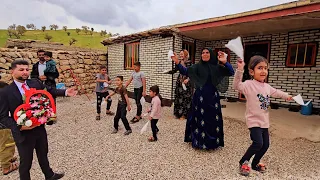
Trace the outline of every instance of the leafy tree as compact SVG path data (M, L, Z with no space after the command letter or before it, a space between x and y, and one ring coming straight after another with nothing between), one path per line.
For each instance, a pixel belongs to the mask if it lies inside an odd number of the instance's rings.
M24 26L18 25L16 28L16 30L19 35L23 35L27 30L26 29Z
M43 32L46 30L46 26L42 26L41 29Z
M63 30L66 31L67 31L67 26L63 26Z
M78 28L76 28L76 33L79 34L81 30Z
M53 24L51 25L50 26L50 30L54 30L52 29L57 30L58 29L58 25L54 24Z
M67 34L69 37L71 33L69 32L67 32Z
M13 24L9 26L9 29L16 30L16 24Z
M53 38L52 36L48 35L48 34L47 32L44 38L49 41Z
M12 38L12 36L14 35L14 31L16 30L13 30L9 28L8 27L7 33L10 38Z
M92 33L94 30L94 28L91 28Z

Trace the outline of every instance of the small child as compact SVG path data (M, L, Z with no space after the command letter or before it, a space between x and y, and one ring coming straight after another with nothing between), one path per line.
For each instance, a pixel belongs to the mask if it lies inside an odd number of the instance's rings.
M151 142L158 141L157 134L159 130L157 126L157 123L158 121L161 117L161 105L162 107L161 99L162 99L159 93L159 87L157 86L153 86L151 87L150 88L150 92L149 94L151 98L152 96L151 107L148 111L149 114L150 112L149 120L151 121L151 125L153 136L148 139Z
M268 61L264 57L256 55L256 56L251 57L248 67L249 73L253 78L253 80L248 80L242 83L242 79L244 70L244 64L243 60L239 59L237 64L238 68L235 74L233 85L234 89L245 95L246 99L246 123L250 131L250 136L252 141L252 145L248 149L240 161L240 174L247 177L250 173L249 161L254 154L254 157L251 165L252 169L262 173L265 172L266 168L264 164L260 163L261 159L266 152L269 147L269 134L268 130L269 126L269 116L268 109L270 105L270 97L280 98L288 100L292 100L292 96L285 93L270 86L269 84L265 83L268 73Z
M116 114L114 118L114 129L112 133L113 134L117 133L118 131L118 126L120 117L125 127L126 131L124 134L124 135L128 135L133 132L132 131L126 117L127 111L126 109L127 107L129 112L131 109L131 108L126 88L123 85L123 76L117 76L115 79L115 83L117 87L114 92L107 96L106 99L110 98L112 96L117 93L118 95L118 103L117 110Z
M140 99L145 96L146 96L146 80L145 75L144 73L140 71L141 65L141 63L140 62L136 62L135 64L134 62L134 71L131 76L129 80L126 83L125 87L127 88L129 84L133 81L134 91L134 97L137 107L137 111L136 116L131 120L131 124L132 123L140 122L139 121L141 118L142 110L142 106L140 102Z
M100 68L100 73L96 75L96 86L97 104L97 111L96 120L100 120L101 107L102 99L105 98L107 102L106 113L108 115L114 115L114 113L110 111L111 103L112 105L112 100L109 96L109 98L106 98L109 94L109 91L108 93L107 89L106 85L110 85L112 82L108 75L106 74L107 70L107 68L105 65L101 65Z
M56 73L56 63L52 58L52 52L47 51L47 52L44 53L44 58L46 62L46 69L44 71L45 75L47 73Z

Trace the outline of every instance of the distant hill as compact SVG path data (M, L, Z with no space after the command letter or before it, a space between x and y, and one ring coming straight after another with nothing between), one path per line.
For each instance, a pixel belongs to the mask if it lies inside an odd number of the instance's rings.
M67 31L61 30L45 30L44 32L40 30L27 30L27 32L19 39L28 39L35 40L48 41L44 38L46 34L47 34L53 37L50 41L51 42L58 42L62 43L67 46L70 46L68 41L72 38L76 39L77 41L76 43L72 45L72 46L88 48L99 49L107 49L107 48L103 46L100 42L108 37L108 35L104 36L102 36L97 32L93 32L93 33L92 37L88 32L87 36L84 32L80 32L78 36L75 29L68 29ZM6 42L9 37L6 30L1 29L3 30L0 30L0 47L4 47ZM70 32L70 36L67 35L67 32ZM11 38L15 38L14 36Z

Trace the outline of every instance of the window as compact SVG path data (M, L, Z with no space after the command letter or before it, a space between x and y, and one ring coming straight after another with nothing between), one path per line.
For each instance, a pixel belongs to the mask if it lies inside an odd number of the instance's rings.
M139 62L139 44L141 43L137 42L134 42L136 43L131 43L125 44L125 59L124 68L127 69L133 69L134 64L135 62Z
M300 44L292 44L288 46L288 50L286 64L289 67L304 67L313 66L315 65L316 53L317 47L316 43L304 43Z
M186 49L189 53L189 60L191 60L193 64L194 62L195 64L195 48L194 43L183 41L182 45L182 49Z
M215 48L214 50L217 55L219 51L225 52L228 56L227 55L227 60L230 64L230 50L227 48ZM220 60L219 63L220 64L221 64Z

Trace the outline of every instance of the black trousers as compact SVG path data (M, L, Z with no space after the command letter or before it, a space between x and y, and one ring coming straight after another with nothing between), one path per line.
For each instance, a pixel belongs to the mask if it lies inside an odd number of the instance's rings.
M142 106L140 102L141 97L142 99L143 87L140 88L134 88L134 97L137 107L137 111L136 115L139 116L141 116L142 112Z
M41 126L35 128L31 130L22 131L25 137L25 140L21 143L16 143L17 147L20 158L20 163L19 170L20 180L30 180L30 170L32 165L33 155L34 149L35 149L39 164L43 173L44 173L46 179L51 178L54 174L53 170L50 167L48 157L48 146L47 133L45 128L42 124Z
M118 130L119 122L120 118L121 119L124 125L126 130L131 130L130 126L126 117L127 112L126 107L127 109L127 105L125 104L121 104L119 103L117 107L117 111L115 116L114 119L114 127L117 131Z
M152 119L151 122L151 127L153 135L153 137L156 141L157 139L157 133L159 130L157 126L158 119Z
M269 141L269 135L268 128L252 127L254 128L249 128L250 132L250 136L252 141L253 141L251 146L248 149L242 158L239 163L242 164L247 160L248 161L250 160L253 155L255 155L251 165L253 168L257 166L261 159L268 149L269 147L270 142Z
M108 90L107 92L96 92L97 98L97 113L100 114L101 112L101 107L102 99L107 97L109 94ZM111 104L112 104L112 100L110 97L107 101L107 105L106 109L109 110L110 110Z

